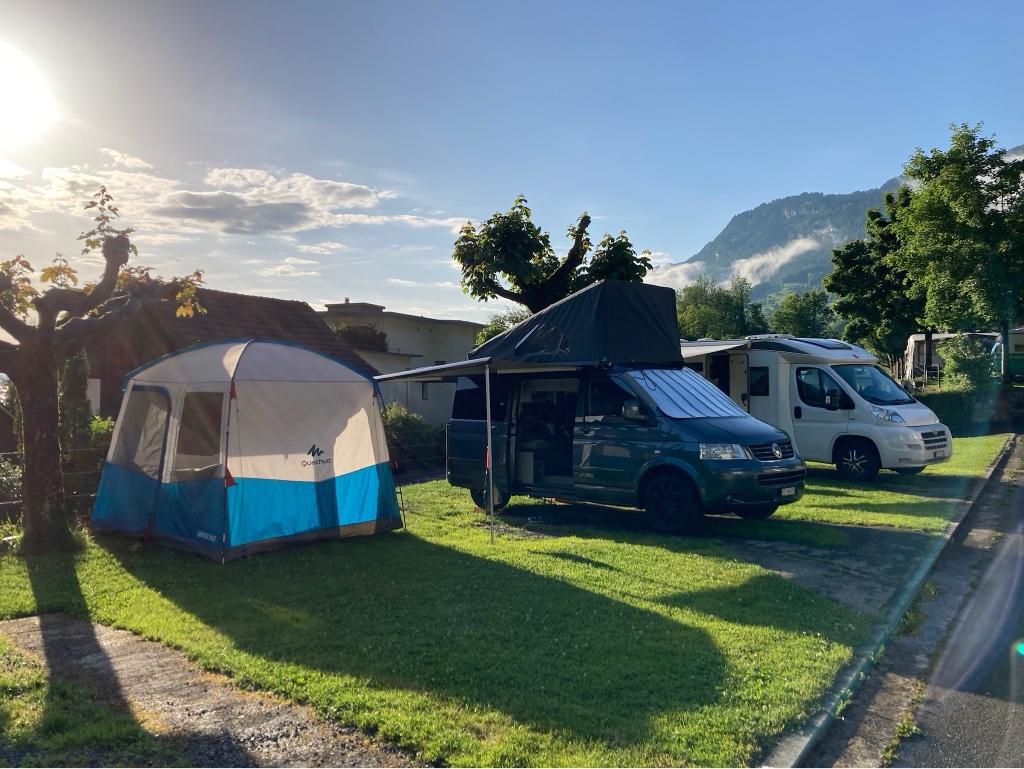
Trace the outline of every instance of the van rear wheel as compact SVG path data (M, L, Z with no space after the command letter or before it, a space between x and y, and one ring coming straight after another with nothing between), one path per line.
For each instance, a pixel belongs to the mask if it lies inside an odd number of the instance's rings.
M866 440L851 440L842 444L836 451L836 467L841 476L849 480L858 482L869 481L876 477L880 468L880 461L874 445Z
M475 505L480 509L485 511L487 510L486 489L473 489L469 492ZM494 493L493 507L496 512L502 509L508 504L509 499L504 496L499 489L495 488Z
M665 533L684 534L696 532L702 527L704 518L700 500L692 484L683 476L673 473L668 473L656 477L648 483L644 496L644 505L649 525L653 530Z

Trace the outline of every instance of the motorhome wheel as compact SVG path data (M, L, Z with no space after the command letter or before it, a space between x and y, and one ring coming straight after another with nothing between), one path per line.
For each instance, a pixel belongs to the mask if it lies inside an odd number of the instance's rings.
M485 489L473 489L469 492L474 503L479 509L486 511L487 506ZM496 488L494 492L493 508L496 512L502 509L508 504L509 499L503 496L502 492Z
M648 483L644 496L644 503L650 527L656 531L679 534L697 532L703 524L703 513L698 495L688 479L675 473L667 473L656 477Z
M870 442L862 440L844 442L836 451L836 468L844 478L855 481L869 481L876 477L880 468L880 462L875 448Z

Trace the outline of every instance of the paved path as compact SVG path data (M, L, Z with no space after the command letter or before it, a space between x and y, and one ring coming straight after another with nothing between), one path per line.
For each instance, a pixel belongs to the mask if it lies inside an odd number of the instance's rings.
M0 622L0 633L20 648L42 658L51 676L74 678L86 684L114 706L129 710L146 730L175 740L182 748L188 765L198 766L409 766L411 758L393 749L382 747L357 730L340 728L319 718L308 708L233 688L225 678L200 672L177 651L126 632L53 614Z
M916 716L921 734L903 742L894 762L895 766L1024 766L1024 648L1017 650L1018 642L1024 641L1024 489L1019 485L1012 501L1011 522L997 548L996 553L953 628L928 679L928 685Z

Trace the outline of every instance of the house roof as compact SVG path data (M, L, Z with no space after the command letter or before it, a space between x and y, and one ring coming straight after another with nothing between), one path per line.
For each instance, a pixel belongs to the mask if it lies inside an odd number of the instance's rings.
M317 313L305 302L221 291L200 287L196 300L207 311L188 318L177 318L175 302L148 301L139 316L137 331L163 343L171 350L210 340L249 337L275 338L300 344L339 360L359 372L371 377L379 373L327 326Z
M441 325L459 325L469 327L475 330L483 328L484 324L467 320L447 318L438 318L386 310L384 306L364 302L326 303L326 310L317 312L322 316L339 320L350 319L354 320L378 317L397 318Z

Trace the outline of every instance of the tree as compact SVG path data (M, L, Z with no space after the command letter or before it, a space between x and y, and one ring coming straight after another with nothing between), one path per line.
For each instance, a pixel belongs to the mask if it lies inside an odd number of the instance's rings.
M832 271L823 281L825 289L837 297L834 307L835 313L847 321L842 338L866 346L884 359L892 371L896 371L906 346L908 337L921 327L924 310L924 296L919 286L915 285L896 259L902 244L894 228L894 221L909 205L911 190L902 186L897 192L885 194L884 211L868 210L865 239L852 241L832 253Z
M784 296L769 319L773 333L788 334L799 337L824 338L830 337L835 321L835 316L830 306L827 293L821 290L812 290L807 292L789 293Z
M475 338L475 345L479 346L491 338L500 334L531 316L530 310L524 308L511 308L492 314L489 318L487 323L477 334Z
M53 286L39 293L31 282L32 267L22 254L0 263L0 326L18 342L0 344L0 371L8 376L17 393L22 419L23 469L22 486L24 532L23 547L27 553L67 547L71 542L64 496L57 375L64 363L81 352L90 340L130 320L140 305L137 297L118 286L138 282L139 271L121 274L135 248L129 240L130 228L117 229L113 224L119 213L112 197L103 186L84 207L94 213L94 227L81 235L83 256L100 250L105 264L100 281L79 289L77 271L61 256L40 272L40 280ZM164 294L176 298L179 315L188 316L203 309L195 302L195 291L202 279L199 272L161 285ZM140 273L155 286L156 279L149 278L148 269ZM35 325L29 322L34 313Z
M387 352L388 348L387 333L368 325L350 325L339 321L333 328L334 332L343 340L356 350L363 350Z
M566 258L559 260L550 242L550 236L535 225L525 197L519 194L507 212L497 212L476 228L470 221L463 226L453 248L453 258L462 270L462 288L473 297L484 301L499 297L524 305L532 312L537 312L593 281L613 277L629 280L642 280L650 266L649 253L637 254L623 231L617 239L605 234L589 266L584 263L591 246L587 230L592 220L586 212L566 232L572 243Z
M715 338L720 339L739 338L768 331L761 304L750 302L752 287L746 279L736 277L729 286L717 285L708 275L700 275L694 283L683 288L677 295L677 311L680 333L685 339Z
M997 147L994 138L981 136L981 125L952 125L949 150L916 151L905 166L905 175L916 182L905 211L897 218L895 229L902 242L896 261L924 291L924 319L931 325L961 330L969 326L997 326L1003 335L1003 370L1008 372L1009 327L1024 314L1024 159L1007 160L1005 150Z

